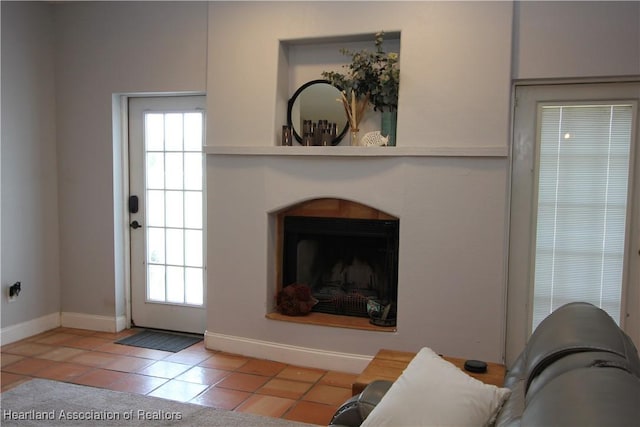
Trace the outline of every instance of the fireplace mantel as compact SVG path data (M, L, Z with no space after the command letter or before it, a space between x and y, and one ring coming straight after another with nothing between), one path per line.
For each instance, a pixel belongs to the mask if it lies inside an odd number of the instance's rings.
M480 146L438 147L434 146L394 147L371 147L337 146L328 147L318 146L204 146L204 152L211 155L250 156L293 156L356 157L475 157L489 157L500 158L508 156L508 148L504 146Z

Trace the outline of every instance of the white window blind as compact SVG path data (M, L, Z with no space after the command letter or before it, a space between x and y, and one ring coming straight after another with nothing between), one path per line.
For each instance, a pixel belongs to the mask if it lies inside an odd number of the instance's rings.
M532 331L553 310L571 301L586 301L601 307L619 323L620 318L631 139L633 109L631 105L618 104L614 105L543 105L540 110L538 193Z

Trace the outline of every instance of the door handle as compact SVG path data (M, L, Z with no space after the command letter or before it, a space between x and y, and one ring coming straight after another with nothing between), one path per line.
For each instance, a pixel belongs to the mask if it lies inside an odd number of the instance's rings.
M136 220L135 220L131 222L130 225L133 229L137 229L143 226Z

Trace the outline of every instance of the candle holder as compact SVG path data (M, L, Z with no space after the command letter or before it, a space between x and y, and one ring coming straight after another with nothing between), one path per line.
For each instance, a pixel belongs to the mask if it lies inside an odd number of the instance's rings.
M283 125L282 130L282 138L281 145L284 146L292 146L292 132L290 127L286 125Z

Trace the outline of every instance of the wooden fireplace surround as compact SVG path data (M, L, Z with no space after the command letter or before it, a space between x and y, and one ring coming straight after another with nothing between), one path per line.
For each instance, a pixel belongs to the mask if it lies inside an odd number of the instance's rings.
M345 199L331 198L318 198L299 203L276 213L276 280L277 286L276 293L282 289L282 269L281 262L283 254L284 226L284 218L288 216L319 217L358 219L398 220L398 218L387 213L366 205ZM392 332L396 332L396 327L381 327L370 324L367 318L312 312L304 316L286 316L275 311L267 314L267 318L275 320L347 328Z

